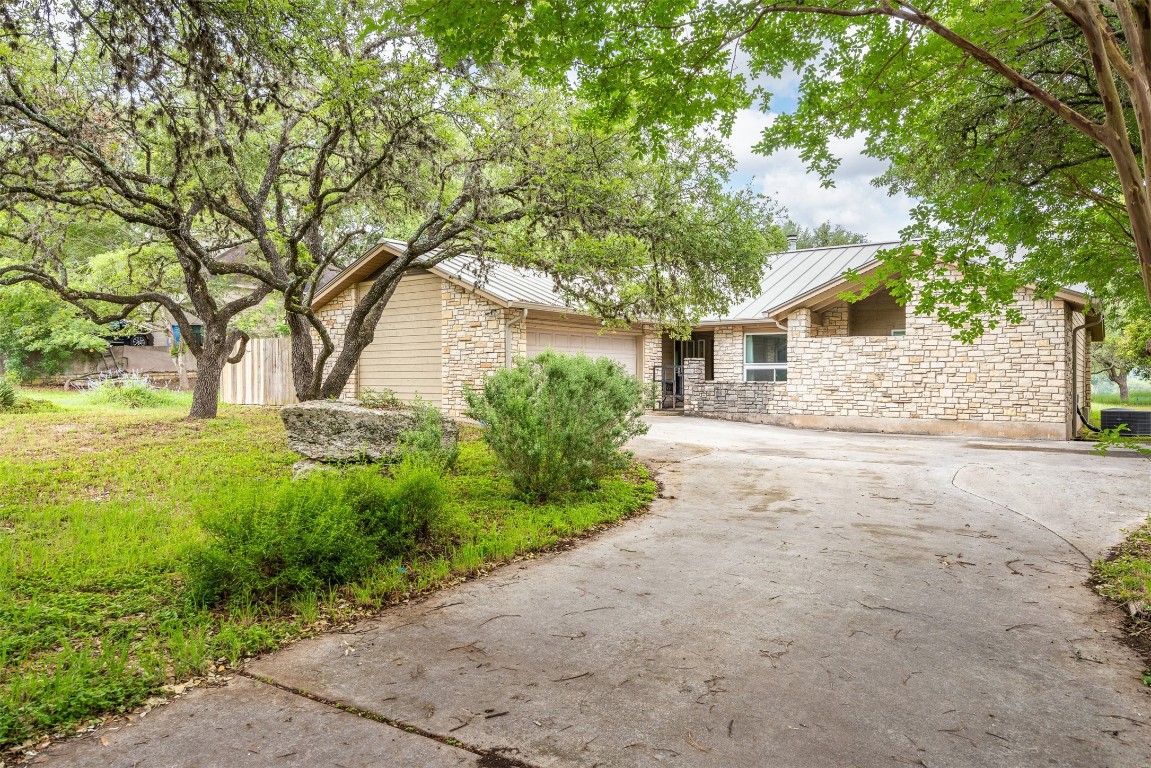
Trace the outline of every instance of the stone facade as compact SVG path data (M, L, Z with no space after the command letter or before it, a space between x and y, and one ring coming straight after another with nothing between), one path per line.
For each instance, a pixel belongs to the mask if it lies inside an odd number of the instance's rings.
M698 416L745 421L757 421L759 414L772 413L786 407L787 383L704 380L704 360L689 358L684 363L685 398L684 405L685 413Z
M742 382L742 345L720 342L721 336L742 337L743 326L716 328L715 381L705 382L699 364L685 369L685 409L686 413L741 420L831 428L910 432L964 433L1018 437L1068 438L1072 429L1070 351L1071 326L1082 324L1082 316L1059 299L1047 301L1021 296L1018 305L1024 316L1023 323L999 326L969 346L953 338L951 328L928 317L907 316L906 336L847 336L848 308L823 312L820 319L808 308L797 309L787 319L788 347L788 382ZM1089 381L1089 347L1081 331L1078 361L1080 382Z
M713 376L716 381L742 381L743 377L744 355L744 334L742 326L722 326L714 329L713 342L714 355L713 364Z
M330 370L341 350L349 318L356 303L356 286L349 287L322 307L316 314L327 330L335 347L325 366L325 373ZM353 371L341 392L340 400L355 401L358 390L357 372ZM320 344L319 338L313 335L313 344L318 348Z
M466 407L465 390L482 388L484 379L494 371L505 366L509 352L512 359L525 355L527 351L527 333L521 312L500 307L484 298L454 283L444 280L442 284L443 310L442 336L443 350L442 405L445 413L454 416L461 415ZM505 344L505 327L510 335L510 347Z
M821 338L841 336L847 336L849 332L850 307L845 305L830 308L822 312L811 312L810 335L814 338Z
M642 382L654 382L654 366L663 364L663 339L660 327L652 325L643 325L642 330L642 366L639 377Z

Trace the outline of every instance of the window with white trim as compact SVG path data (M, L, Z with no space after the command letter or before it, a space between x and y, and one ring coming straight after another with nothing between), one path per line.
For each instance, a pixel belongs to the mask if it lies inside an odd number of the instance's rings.
M744 381L783 382L787 380L787 335L783 333L760 333L758 334L745 334L744 339L745 354L744 371Z

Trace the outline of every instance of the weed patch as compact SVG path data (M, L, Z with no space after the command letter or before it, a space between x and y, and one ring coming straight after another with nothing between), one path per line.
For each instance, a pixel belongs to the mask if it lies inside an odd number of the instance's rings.
M158 408L177 404L182 398L174 392L152 385L146 378L136 375L131 375L120 378L105 380L89 392L89 400L96 404L118 406L126 408Z
M1100 594L1122 605L1130 618L1129 629L1131 642L1151 661L1151 517L1147 522L1129 533L1127 539L1113 551L1108 559L1095 561L1092 571L1094 586ZM1151 686L1151 667L1143 674L1143 682Z

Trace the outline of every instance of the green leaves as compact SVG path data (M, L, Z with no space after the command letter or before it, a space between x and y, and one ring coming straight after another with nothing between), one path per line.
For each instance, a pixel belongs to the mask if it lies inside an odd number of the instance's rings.
M899 258L890 273L918 282L923 311L938 309L966 335L977 334L997 317L1008 317L1018 288L1033 285L1042 297L1081 282L1095 292L1147 298L1151 289L1151 251L1136 257L1136 242L1151 241L1140 218L1151 218L1144 178L1121 183L1115 152L1138 164L1137 128L1151 125L1151 104L1140 108L1134 93L1146 88L1148 74L1135 67L1130 76L1136 85L1118 81L1121 115L1108 117L1101 94L1115 84L1095 71L1091 61L1110 56L1118 72L1151 21L1144 7L1121 0L1118 16L1087 14L1096 3L1069 4L1066 11L1021 0L972 3L965 0L941 0L923 11L908 3L879 4L865 0L813 3L718 2L622 0L593 4L492 0L474 15L467 0L410 0L406 8L451 55L507 60L550 82L571 81L599 125L625 126L662 151L670 137L709 123L725 128L736 111L750 105L770 109L770 95L756 84L791 70L800 77L798 106L769 124L756 148L765 155L787 147L795 150L828 184L839 164L834 142L863 134L868 155L891 160L893 168L878 184L920 199L904 239L920 238L943 260L962 269L940 272L934 259ZM1115 50L1090 52L1083 30L1098 27L1119 42ZM1111 152L1087 133L1107 122ZM1147 24L1121 23L1125 13ZM993 255L987 244L1003 247Z

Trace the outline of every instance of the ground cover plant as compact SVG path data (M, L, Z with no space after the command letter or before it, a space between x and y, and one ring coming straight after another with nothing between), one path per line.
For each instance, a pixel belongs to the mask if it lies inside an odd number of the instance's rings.
M445 476L446 500L427 525L410 527L411 546L399 555L395 549L359 570L342 587L307 579L289 589L221 591L215 602L196 598L188 587L196 554L211 546L214 536L199 521L260 485L264 508L283 502L296 455L289 451L276 410L222 406L220 420L186 421L187 400L160 408L130 409L92 403L86 393L32 392L57 406L57 412L0 416L0 754L104 714L133 707L170 685L216 673L252 654L459 579L484 568L551 545L637 511L650 499L655 488L641 468L631 467L610 474L595 487L538 504L525 502L498 469L490 449L473 434L462 442L454 468Z
M1093 565L1093 581L1098 593L1124 606L1130 618L1130 637L1134 644L1151 660L1151 517L1144 524L1128 533L1128 537L1112 554L1109 559L1096 561ZM1151 686L1151 667L1143 673L1143 682Z
M29 398L18 393L15 376L10 375L0 376L0 414L12 414L35 413L56 410L55 405L49 401L41 399Z

